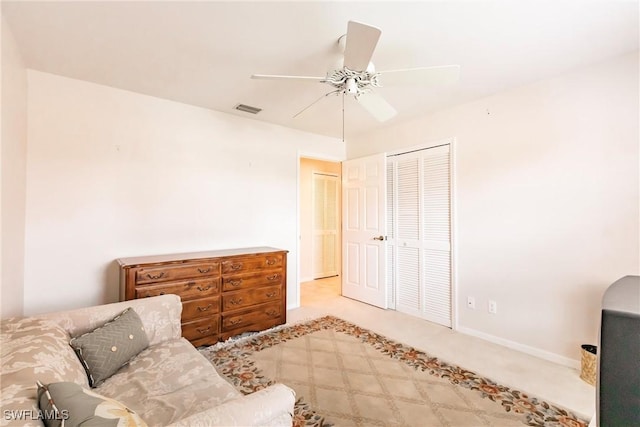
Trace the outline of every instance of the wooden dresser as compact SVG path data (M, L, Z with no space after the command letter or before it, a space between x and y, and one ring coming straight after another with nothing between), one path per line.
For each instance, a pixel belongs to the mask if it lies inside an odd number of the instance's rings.
M196 346L208 345L247 331L260 331L286 322L286 263L287 251L268 247L247 248L126 258L117 259L120 269L120 300L128 300L166 294L176 294L181 297L183 306L182 317L182 335Z

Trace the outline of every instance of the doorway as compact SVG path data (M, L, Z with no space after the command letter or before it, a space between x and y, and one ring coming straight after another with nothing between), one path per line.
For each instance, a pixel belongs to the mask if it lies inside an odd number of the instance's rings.
M341 163L301 157L299 173L300 185L300 274L301 292L304 292L305 284L314 281L331 277L339 277L341 273L341 240L342 236L341 227L342 206L341 201ZM306 286L312 293L319 286ZM336 292L340 293L340 288L334 288Z
M313 171L312 176L313 208L312 207L313 247L312 263L313 267L313 280L331 277L338 275L338 259L339 233L338 210L339 206L338 199L338 189L340 185L339 177L334 174Z

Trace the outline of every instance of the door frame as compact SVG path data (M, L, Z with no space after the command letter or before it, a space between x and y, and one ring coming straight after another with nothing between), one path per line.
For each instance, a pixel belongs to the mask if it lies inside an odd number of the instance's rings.
M301 307L300 306L300 278L301 274L300 265L301 231L301 213L300 192L301 188L300 184L301 176L301 169L300 167L301 159L305 158L338 163L342 163L347 157L319 154L314 152L298 149L296 159L297 159L296 168L296 242L296 272L295 276L296 286L296 297L295 304L287 307L287 310ZM341 268L339 274L342 274ZM343 214L339 211L340 216Z
M386 152L387 157L404 153L432 148L443 145L449 144L450 148L450 213L451 265L451 290L452 330L458 330L459 321L458 298L458 281L457 262L458 258L457 229L457 222L456 195L457 187L455 178L457 161L456 156L456 137L447 138L423 143L416 145Z

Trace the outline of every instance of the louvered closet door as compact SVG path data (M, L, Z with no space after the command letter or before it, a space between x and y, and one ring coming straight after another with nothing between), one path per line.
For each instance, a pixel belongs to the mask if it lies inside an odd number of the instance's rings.
M389 275L387 282L390 298L389 305L399 311L418 316L446 326L451 326L451 275L450 218L450 170L449 145L388 157L388 198L387 215L389 219L388 228Z
M314 249L313 258L313 263L314 279L334 276L338 274L338 264L337 260L338 248L338 176L314 173L313 178L314 205L313 210L314 225L313 242Z
M396 276L395 271L396 260L395 253L396 255L395 240L395 208L394 204L395 196L395 165L391 160L387 159L386 168L387 191L386 204L387 222L386 226L387 232L387 260L386 264L387 268L386 280L387 294L387 307L391 309L396 309L395 300L396 299L395 292L396 292L395 285Z

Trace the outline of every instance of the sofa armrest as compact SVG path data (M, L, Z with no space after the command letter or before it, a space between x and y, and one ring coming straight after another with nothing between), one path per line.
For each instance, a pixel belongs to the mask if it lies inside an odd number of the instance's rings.
M240 426L283 426L290 427L292 423L295 400L295 392L283 384L276 384L251 394L227 401L218 406L190 416L174 423L169 427L229 426L233 425Z
M149 339L150 345L154 345L167 340L181 338L181 317L182 305L179 295L168 294L160 296L138 299L115 303L39 315L34 317L49 319L59 324L68 332L71 337L76 337L99 327L119 314L127 308L132 307L139 316Z

